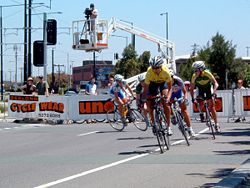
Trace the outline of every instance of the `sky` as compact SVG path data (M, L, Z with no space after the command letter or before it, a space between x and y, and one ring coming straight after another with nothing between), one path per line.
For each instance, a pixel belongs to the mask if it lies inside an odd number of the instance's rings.
M74 21L85 19L83 11L93 2L99 13L99 19L105 20L109 21L112 17L132 23L135 26L146 31L165 38L166 36L166 22L168 22L168 37L175 45L175 57L191 54L194 44L197 44L199 49L206 45L217 32L225 37L225 41L231 41L236 47L236 57L247 56L247 47L250 46L250 0L135 0L128 0L124 1L112 0L73 0L69 1L55 0L33 0L32 19L32 43L36 40L42 40L43 12L47 12L47 19L57 19L58 31L57 44L54 46L48 46L47 60L48 64L48 73L51 73L52 49L54 50L54 57L55 64L65 65L60 69L70 74L70 66L80 66L82 61L94 58L93 54L88 52L71 49L73 37L71 30L73 20ZM23 38L24 12L23 7L24 0L0 0L0 6L2 6L3 42L4 80L14 80L16 56L13 49L16 44L17 47L17 77L19 81L22 75L23 61ZM126 37L130 44L131 34L117 29L113 34L123 37L109 37L109 48L95 54L98 60L114 60L114 53L121 54L126 45ZM136 51L139 56L145 51L150 51L153 56L158 54L157 45L142 38L136 37ZM43 68L39 68L32 66L32 76L43 75ZM159 15L166 12L168 13L168 21L165 16ZM7 5L18 5L20 6L4 7ZM43 6L37 5L44 2Z

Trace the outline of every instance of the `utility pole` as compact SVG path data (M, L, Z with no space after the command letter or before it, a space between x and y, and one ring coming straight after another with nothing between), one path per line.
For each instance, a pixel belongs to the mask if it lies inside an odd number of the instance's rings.
M55 85L55 81L54 68L54 48L52 48L52 89L54 90Z
M198 46L195 42L192 46L191 44L192 50L192 56L195 56L197 52L199 45Z
M166 16L165 20L166 18L165 22L166 20L166 40L167 44L166 47L167 59L170 59L168 57L169 53L168 46L168 40L169 36L167 35L169 35L168 30L169 30L168 25L169 25L168 20L168 12L163 13L159 14L162 16L165 15Z
M11 80L12 76L12 72L14 71L10 70L8 71L10 74L10 83L12 82L12 78Z
M248 46L246 47L247 51L247 58L249 55L249 49L250 47Z
M14 45L13 49L15 52L15 78L14 83L15 81L14 85L14 89L16 92L17 88L17 45Z
M20 72L20 79L22 82L23 76L23 69L25 68L21 67L19 68Z
M58 78L59 82L58 80L59 84L59 89L60 87L60 79L61 67L64 67L64 65L62 65L58 64L58 65L55 64L53 65L58 67Z
M27 72L28 76L27 74L28 77L32 76L31 73L32 75L32 70L31 55L31 18L32 4L32 0L29 0L28 11L28 51L27 58L28 56L27 68Z
M27 72L28 74L27 70L28 66L27 68L27 0L25 0L24 7L24 81L22 82L26 82L28 77L27 76Z

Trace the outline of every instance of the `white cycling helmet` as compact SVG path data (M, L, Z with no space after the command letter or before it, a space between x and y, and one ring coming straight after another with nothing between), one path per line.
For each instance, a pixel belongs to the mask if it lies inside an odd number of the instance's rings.
M205 62L203 61L195 61L194 63L193 61L192 68L194 70L201 69L205 69Z
M156 57L151 58L150 63L149 61L150 66L155 67L159 67L164 63L164 59L160 56L156 56Z
M185 80L184 85L190 85L190 81L186 81Z
M117 73L114 77L115 81L122 81L124 78L122 75L118 74Z
M171 69L169 69L170 76L173 77L174 75L174 71Z
M138 77L138 81L140 82L145 80L145 74L140 75Z

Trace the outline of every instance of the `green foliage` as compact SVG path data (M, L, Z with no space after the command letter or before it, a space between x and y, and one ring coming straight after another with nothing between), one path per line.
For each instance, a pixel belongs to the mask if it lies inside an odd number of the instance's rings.
M180 69L180 76L183 80L187 80L190 81L192 76L192 64L195 60L194 56L193 58L188 59L186 64L181 64Z
M120 74L124 76L124 78L128 78L134 76L138 74L146 71L148 67L149 63L150 56L150 52L148 51L144 52L139 58L137 58L137 54L132 45L129 45L129 46L125 48L122 54L122 58L116 63L114 71L114 74Z
M149 66L149 61L151 56L150 51L145 51L138 59L138 67L140 71L140 73L145 72L146 72Z
M189 59L186 64L181 65L180 70L180 75L183 79L190 80L192 73L192 69L191 67L193 62L197 60L201 60L205 61L207 68L213 73L219 84L219 89L225 89L230 88L233 82L237 82L238 79L243 79L245 86L250 83L250 65L245 64L240 60L235 58L236 50L236 46L230 41L226 41L224 37L221 34L217 33L211 40L211 46L208 42L203 48L198 51L197 56Z

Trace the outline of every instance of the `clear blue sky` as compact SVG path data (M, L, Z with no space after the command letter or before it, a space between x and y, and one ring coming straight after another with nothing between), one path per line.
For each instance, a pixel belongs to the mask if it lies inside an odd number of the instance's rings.
M51 0L51 9L34 5L32 20L32 28L42 28L43 12L62 12L62 14L48 14L48 18L55 18L58 22L58 27L71 27L72 21L84 19L84 11L86 7L89 7L90 3L94 3L99 12L99 19L109 20L112 16L132 23L137 27L165 38L166 34L166 20L165 16L160 16L160 13L168 12L169 39L175 43L176 47L176 56L191 54L192 46L195 43L201 47L205 46L217 32L225 36L225 40L232 41L232 44L237 46L237 56L247 56L247 46L250 46L250 0L150 0L128 0L124 1L114 0L63 0ZM92 53L87 53L83 51L75 51L71 49L72 41L72 34L69 29L58 29L58 43L55 47L55 64L64 64L67 73L70 70L68 64L74 63L74 66L81 65L81 61L87 59L92 59ZM3 28L18 28L23 27L23 6L17 6L19 7L3 8ZM113 54L117 52L121 54L126 44L125 38L111 37L109 41L109 48L97 54L97 59L113 60ZM10 77L10 71L14 71L14 64L15 58L13 49L13 45L4 45L4 71L5 77L8 81ZM137 37L136 40L136 49L139 55L144 51L150 50L153 55L157 55L157 46L153 43ZM4 31L4 43L8 43L15 42L19 43L23 42L23 31L8 29ZM23 45L18 45L18 67L23 67ZM24 0L0 0L0 5L11 5L22 4ZM32 41L42 39L42 29L37 29L32 31ZM48 72L51 72L51 46L48 49ZM128 37L130 42L130 34L122 31L117 31L112 34ZM33 0L33 3L44 3L50 7L50 0L42 0L44 1ZM43 73L43 69L34 67L34 76ZM18 70L18 79L20 76L20 70ZM12 81L14 78L14 72L12 72Z

